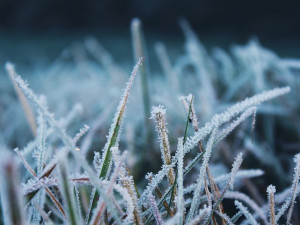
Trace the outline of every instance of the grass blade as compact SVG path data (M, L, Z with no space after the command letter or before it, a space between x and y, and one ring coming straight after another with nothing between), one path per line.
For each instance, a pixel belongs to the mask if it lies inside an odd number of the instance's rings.
M141 64L144 58L140 58L134 68L127 84L120 102L116 113L112 124L110 129L108 137L107 142L103 150L102 162L100 171L99 176L99 178L106 178L107 175L109 171L110 165L111 167L112 153L111 148L117 145L118 143L119 137L119 133L124 115L130 91L131 88L139 67ZM99 194L96 190L92 195L90 207L87 217L87 222L90 222L91 217L91 213L96 206L97 201L99 197Z
M75 204L74 196L72 190L72 188L69 182L68 177L67 169L64 164L62 160L59 165L60 177L60 182L62 194L63 194L64 202L66 204L67 208L67 213L68 223L72 225L77 225L79 220L77 217L76 209ZM65 160L68 160L64 158L62 158Z

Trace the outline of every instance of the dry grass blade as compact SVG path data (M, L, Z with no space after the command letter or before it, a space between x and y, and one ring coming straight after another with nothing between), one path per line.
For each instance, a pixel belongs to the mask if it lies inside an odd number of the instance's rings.
M5 67L12 82L15 90L20 101L24 110L28 123L33 134L35 137L37 134L37 129L36 122L34 118L34 114L29 103L27 99L21 90L15 82L14 79L14 75L16 74L15 69L13 64L8 62Z
M56 206L63 216L65 217L65 212L62 206L52 193L49 188L45 188L46 192L49 196L52 201ZM19 149L15 149L15 151L17 155L20 159L24 165L25 167L30 173L33 177L37 177L37 175L22 155L18 150ZM40 190L37 190L27 195L27 201L30 202L38 192Z
M274 195L276 191L276 190L275 186L271 185L269 185L267 189L269 203L270 211L270 225L276 225L275 218L275 199Z
M1 159L1 198L4 216L4 220L5 224L18 225L25 225L27 224L24 213L24 208L22 203L22 199L20 195L21 191L20 192L19 176L17 172L16 163L11 155L7 155L7 157L4 157L5 161Z

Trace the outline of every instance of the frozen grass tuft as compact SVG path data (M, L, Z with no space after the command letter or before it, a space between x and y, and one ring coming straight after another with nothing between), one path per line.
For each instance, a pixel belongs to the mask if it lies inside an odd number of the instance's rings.
M186 39L185 52L173 64L163 43L156 44L155 49L166 77L151 75L148 61L144 62L146 48L141 20L133 19L131 26L134 56L137 62L128 80L114 115L113 110L121 88L119 84L126 80L126 73L118 66L110 53L93 37L87 38L83 44L78 43L66 51L76 67L69 68L60 57L47 72L45 89L51 89L46 96L35 94L44 89L36 87L35 79L30 81L31 87L15 70L13 64L7 63L6 68L18 98L6 86L0 99L1 126L0 137L1 213L3 223L15 225L26 224L177 224L266 224L297 223L299 207L296 202L299 193L300 165L300 154L294 154L299 144L299 103L297 94L299 90L299 61L292 59L282 59L260 45L258 41L250 41L246 46L235 46L229 53L217 48L211 55L198 38L186 20L181 20L180 24ZM158 142L153 138L150 118L155 123ZM61 76L57 82L53 82L58 71L71 75ZM141 80L136 91L133 85L136 77ZM71 99L75 99L82 103L71 107ZM55 86L59 82L64 84L63 90ZM123 120L128 107L128 121ZM26 117L18 110L21 104ZM287 137L297 141L289 143ZM11 121L10 115L14 115L15 121ZM28 127L32 133L26 136ZM92 63L91 56L98 61ZM295 165L291 164L293 154ZM276 187L269 184L270 179ZM14 148L15 156L10 153ZM267 195L260 190L267 190ZM284 165L292 165L289 169ZM194 94L181 95L190 92ZM290 176L285 175L289 170Z

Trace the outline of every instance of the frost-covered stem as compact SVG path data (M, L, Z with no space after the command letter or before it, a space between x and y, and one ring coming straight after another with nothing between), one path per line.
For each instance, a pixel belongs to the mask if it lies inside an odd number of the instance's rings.
M2 211L4 219L5 224L12 225L23 225L27 224L24 213L25 206L24 208L23 204L21 194L19 179L19 175L16 166L17 164L13 157L7 153L2 155L1 156L1 197Z
M59 202L52 193L49 188L45 188L46 192L49 196L52 201L58 209L62 214L65 218L65 212L63 208ZM37 178L37 174L35 172L30 166L23 156L18 150L18 149L13 150L15 151L17 155L23 163L25 167L30 173L32 176ZM34 195L29 199L30 201L34 196ZM36 191L35 194L37 193Z
M256 202L255 202L246 195L244 193L231 191L227 191L225 194L224 198L231 199L233 199L242 201L252 208L256 213L264 222L266 225L267 223L267 219L261 208L258 206Z
M185 202L184 204L183 186L183 138L179 138L178 141L178 176L177 180L178 186L177 207L178 219L178 225L182 225L183 224L184 210Z
M190 118L188 119L191 119L193 127L196 132L199 130L198 124L198 120L196 114L194 106L194 96L191 94L187 95L189 96L183 96L179 97L179 99L182 103L185 108L186 112L188 113L190 110Z
M238 211L235 215L231 217L231 221L234 223L243 215L241 211Z
M186 110L187 113L188 111L190 115L189 115L192 122L195 132L199 131L198 121L196 113L194 106L194 97L191 93L187 96L182 96L179 98L184 106ZM206 166L206 171L211 190L213 195L216 201L219 197L219 191L217 186L211 173L210 172L209 166ZM208 201L210 207L212 206L211 202L212 204L211 198L206 179L205 178L204 183L205 191ZM205 150L204 149L201 141L198 142L198 147L201 153ZM220 213L223 213L223 207L222 203L218 206ZM225 222L222 217L222 224L225 225Z
M156 130L158 134L158 138L160 143L161 155L163 161L165 165L170 165L171 163L171 155L168 136L168 131L166 125L166 109L162 106L161 105L157 107L153 107L152 114L151 112L151 117L155 122L156 126ZM168 175L168 180L170 185L174 185L175 177L173 168L170 168Z
M249 212L247 208L248 207L246 207L240 202L236 200L235 202L234 202L236 206L244 215L250 224L255 225L259 225L252 215Z
M134 57L135 61L142 57L147 57L147 55L145 43L141 21L137 18L134 18L131 22L131 32L133 49L134 53ZM141 66L141 71L140 69L141 76L141 80L143 99L145 118L145 123L148 134L146 135L152 135L148 132L151 132L149 125L150 125L149 122L148 118L150 117L150 108L151 102L149 94L149 86L148 81L150 73L149 70L148 64L149 63L145 62Z
M234 180L236 176L237 172L241 165L243 160L242 155L242 153L239 153L236 158L233 164L230 176L226 185L223 190L221 194L218 198L216 202L213 207L209 217L208 218L205 224L208 225L210 221L213 214L216 210L223 199L225 194L229 188L233 189L234 184ZM224 212L219 212L222 213Z
M221 213L217 211L216 212L217 216L218 215L227 222L228 225L234 225L229 217L225 214Z
M256 121L256 112L257 112L256 108L253 112L252 120L251 131L251 135L252 143L254 138L254 133Z
M230 121L231 119L250 107L259 105L260 104L265 101L267 101L290 92L290 87L284 87L282 88L277 88L267 91L265 91L250 98L247 98L243 101L237 103L230 107L225 111L223 113L217 114L213 117L211 121L206 123L203 127L199 129L199 131L194 134L194 136L187 138L187 140L185 146L184 153L186 153L191 149L197 145L199 141L203 140L207 135L211 133L217 123L219 126L225 123Z
M48 225L52 224L50 225L54 224L49 217L51 216L49 215L53 212L49 211L47 214L37 203L33 203L33 205L40 214L42 216L43 220L42 224L44 224L46 221Z
M200 196L205 177L206 168L208 164L209 158L210 160L213 144L215 137L216 132L216 128L214 129L213 129L212 133L209 139L207 144L205 153L204 154L202 164L200 170L199 178L198 178L196 190L194 192L194 196L192 200L191 207L188 215L187 222L189 222L193 219L197 209L199 205Z
M76 143L88 132L90 128L88 127L90 126L84 125L84 127L80 129L78 133L77 132L74 138L73 137L73 142Z
M205 208L201 210L200 210L199 214L189 223L187 224L192 225L196 225L200 224L200 221L204 220L211 211L211 208Z
M5 66L7 72L13 84L15 90L24 110L27 121L34 136L38 135L37 134L37 128L36 123L34 118L34 114L28 101L22 91L15 82L14 80L14 76L16 73L14 66L12 63L7 62Z
M267 189L269 205L270 209L270 225L276 225L275 218L275 199L274 195L276 191L276 190L275 186L271 185L269 185Z
M68 174L66 166L65 166L63 161L66 160L67 160L65 156L64 158L62 158L59 166L60 176L60 181L61 191L63 195L64 203L67 209L68 217L68 223L72 225L77 225L79 220L77 216L76 210L74 197L71 185L70 184L68 178Z
M123 118L125 114L125 110L127 105L128 97L129 99L130 90L132 86L140 65L142 64L143 58L140 58L134 68L132 72L121 99L115 115L107 137L107 141L103 149L103 151L99 175L99 178L106 178L109 172L111 165L112 153L111 148L118 145L120 129L122 124ZM96 207L96 200L98 199L99 195L97 191L93 193L92 192L91 202L89 212L87 216L87 221L89 222L91 218L91 214L92 210Z
M250 108L246 110L234 121L227 127L222 130L220 135L219 135L218 139L222 139L226 137L229 134L239 125L244 121L250 116L254 114L256 112L257 108L255 107L250 107ZM254 126L253 124L252 127Z
M132 201L133 205L134 224L137 225L141 225L142 223L141 217L140 214L140 210L137 201L137 194L134 187L133 180L132 176L128 176L124 167L123 166L120 170L119 176L120 182L121 180L122 186L126 189L127 189L129 195ZM113 157L115 162L118 162L120 157L119 156L119 151L117 147L115 147L112 149Z
M39 100L39 99L28 86L28 85L20 76L15 74L14 76L14 80L17 84L18 86L23 92L36 106L41 112L44 116L48 123L55 129L58 134L58 135L62 141L66 146L68 148L71 150L75 150L75 145L71 138L66 134L65 130L61 128L60 124L54 118L53 114L50 113L44 103Z
M80 194L79 190L77 186L74 186L74 191L76 199L77 210L79 217L80 224L83 225L84 223L83 219L82 210L80 199L79 193Z
M83 157L78 151L71 151L76 160L81 166L82 167L89 178L91 183L94 187L101 195L101 196L106 203L107 204L107 208L110 212L114 219L117 224L121 224L121 222L117 211L116 211L114 206L110 199L106 197L104 189L103 184L99 179L95 173Z
M67 127L74 118L82 111L82 107L80 104L76 104L72 109L67 115L66 117L59 120L59 126L62 128ZM38 146L39 142L39 140L37 139L32 140L34 141L29 142L25 148L21 151L25 155L27 155L32 152L32 150L36 148ZM45 134L45 139L46 139L56 130L52 127L51 127L49 128L48 128Z
M139 67L141 65L143 58L140 58L134 68L127 84L122 97L121 98L117 111L114 117L113 122L110 128L106 143L103 150L102 163L99 177L101 178L105 178L107 176L109 169L111 165L111 148L114 146L118 145L119 137L119 132L123 121L123 117L124 117L128 99L129 98L130 90L132 86Z
M292 215L294 205L297 194L298 186L300 175L300 154L297 154L294 159L294 160L296 164L294 171L294 176L292 189L291 204L288 213L287 217L287 221L286 224L289 225Z
M112 194L114 186L119 175L121 167L122 167L125 160L125 158L127 154L125 151L119 159L116 165L116 168L115 168L110 180L109 185L105 194L109 198L113 198ZM92 225L96 225L99 224L103 213L104 213L105 205L106 205L104 201L102 201L98 203L99 206L95 209L95 213L93 219L92 219L90 224Z
M27 170L35 177L37 177L37 174L36 173L31 167L26 160L23 155L18 149L17 147L15 150L14 148L14 151L22 162Z
M165 208L171 217L175 216L174 215L168 204L166 200L163 200L163 204ZM156 186L155 189L155 191L159 199L162 199L163 197L162 193L158 186ZM146 177L149 182L151 182L152 178L152 173L149 174L148 173Z
M43 171L39 177L40 179L46 177L48 177L56 167L58 162L58 160L55 156L48 164L48 165ZM82 127L79 132L79 133L76 134L74 138L71 139L73 142L75 146L79 140L89 129L89 127L85 125L83 129ZM65 152L68 150L65 146L64 148L62 148L60 152L64 153ZM81 149L77 147L73 150L78 151Z
M37 167L37 175L40 175L43 169L44 164L45 160L44 157L46 145L46 131L47 127L46 122L44 119L44 117L40 110L39 109L38 126L38 138L37 138L39 141L38 147L34 152L34 156L36 157ZM33 216L33 220L35 224L39 224L40 222L40 214L37 209L34 209ZM40 201L42 196L42 192L40 191L35 198L34 202L35 201L38 204L40 204ZM41 96L40 98L41 102L46 101L44 97ZM42 206L41 206L42 208L44 207Z
M155 200L153 195L150 195L149 197L149 201L151 206L152 212L156 221L156 224L158 225L162 225L163 223L162 218L161 216Z
M247 98L243 101L239 102L232 106L222 113L214 115L210 122L208 122L194 134L194 136L188 137L184 146L184 155L188 153L191 149L198 145L199 141L201 141L209 135L216 126L219 126L229 121L236 116L245 110L252 106L256 106L260 104L265 101L272 99L285 94L290 91L290 87L285 87L281 88L277 88L267 91L261 93L254 96L250 98ZM175 166L178 158L177 152L172 158L172 163L170 167L163 166L163 168L155 175L153 177L152 181L149 183L139 199L139 204L143 204L146 200L149 193L154 191L153 190L164 177L168 173L168 169Z
M44 170L39 177L39 179L42 179L49 176L56 167L59 159L55 158L51 160L51 161L48 165L48 167L44 169ZM69 138L73 141L74 146L76 143L88 130L88 128L85 124L85 127L81 129L80 128L80 132L76 134L76 135L73 139ZM51 193L50 189L46 188L46 192L48 193L50 197L63 215L65 215L65 213L59 202L55 199L54 195ZM23 162L25 166L31 174L35 177L37 177L37 175L31 168L22 155L19 151L15 151ZM62 152L64 155L67 150L66 147L60 151L60 155ZM34 197L36 193L34 193L31 197L30 201L33 197ZM75 150L79 150L79 148L75 148Z
M38 122L39 126L39 141L38 150L37 148L38 154L36 155L40 157L37 158L37 173L39 176L43 169L43 164L45 160L44 158L46 143L46 132L47 126L45 122L43 114L40 111L39 116Z

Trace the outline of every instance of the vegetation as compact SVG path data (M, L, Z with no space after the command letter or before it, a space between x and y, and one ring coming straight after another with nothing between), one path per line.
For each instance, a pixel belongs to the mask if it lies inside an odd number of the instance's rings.
M272 224L296 224L299 220L296 200L299 194L300 164L299 144L300 130L299 110L300 106L298 98L300 61L293 59L282 59L253 40L245 46L234 46L230 54L218 48L209 54L186 21L182 20L180 24L186 38L185 53L172 65L165 46L161 43L155 44L155 49L164 74L157 76L150 75L149 60L145 60L146 45L142 32L142 23L136 18L132 23L133 46L136 63L126 85L111 123L111 119L121 84L127 76L95 38L87 38L83 44L77 44L68 49L68 56L74 59L71 67L65 58L59 58L45 73L45 87L38 75L31 78L33 83L41 84L40 89L50 93L47 97L36 94L16 71L12 63L6 63L6 69L15 89L16 95L12 92L12 85L1 85L0 113L2 117L0 121L1 220L2 224L178 224ZM75 98L82 104L68 108ZM54 78L56 73L62 73L62 77ZM157 139L152 135L156 126ZM79 125L83 121L91 126ZM62 119L57 119L58 115L64 115ZM135 78L141 81L134 84ZM8 84L2 76L3 83ZM124 121L127 109L128 115ZM105 136L109 124L110 128Z

